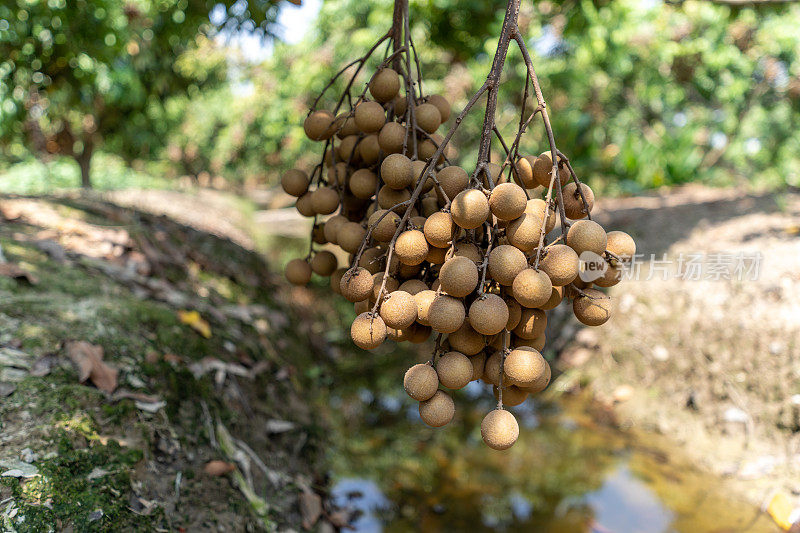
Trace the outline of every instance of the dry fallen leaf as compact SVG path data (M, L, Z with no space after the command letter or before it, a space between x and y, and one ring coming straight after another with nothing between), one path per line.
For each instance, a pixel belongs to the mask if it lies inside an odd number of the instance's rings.
M195 330L201 335L206 338L210 338L212 335L209 323L200 316L199 312L193 311L179 310L178 315L180 322L189 326Z
M316 524L322 513L322 502L320 496L308 489L304 489L299 496L299 501L301 513L303 520L302 524L305 529L309 530Z
M89 380L99 389L111 394L116 389L118 382L118 370L109 366L103 362L103 347L83 341L69 341L65 347L68 356L78 368L79 376L79 381L83 383Z
M223 475L234 470L235 466L231 463L220 460L212 460L205 465L203 470L205 474L213 476L218 476Z

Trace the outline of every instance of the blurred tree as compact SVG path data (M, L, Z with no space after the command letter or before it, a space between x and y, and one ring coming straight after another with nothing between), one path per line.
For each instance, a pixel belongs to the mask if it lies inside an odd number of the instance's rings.
M222 53L202 58L203 68L197 69L198 59L187 53L200 47L209 52L208 41L202 35L243 30L270 36L280 0L245 0L218 2L211 0L127 0L19 0L0 4L0 140L11 155L21 156L22 143L35 154L65 154L74 158L80 167L83 187L91 187L90 170L92 154L102 145L128 159L154 155L168 131L164 103L176 94L194 93L225 80L226 64ZM212 8L219 16L219 25L214 28L208 18Z

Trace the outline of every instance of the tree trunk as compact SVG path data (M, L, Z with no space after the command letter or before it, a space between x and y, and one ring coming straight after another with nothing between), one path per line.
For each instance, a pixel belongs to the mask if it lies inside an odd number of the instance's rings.
M85 189L91 189L92 187L90 171L91 161L93 153L93 146L90 142L86 142L82 153L75 156L75 158L79 166L81 175L81 187Z

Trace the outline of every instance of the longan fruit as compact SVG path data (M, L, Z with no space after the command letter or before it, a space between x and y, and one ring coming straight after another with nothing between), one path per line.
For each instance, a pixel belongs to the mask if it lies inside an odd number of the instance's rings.
M613 310L613 302L610 297L598 290L594 289L584 289L584 294L576 297L573 301L573 311L577 319L582 323L589 326L598 326L606 322L610 317Z
M468 186L470 180L466 171L462 168L458 166L449 166L438 171L437 178L442 188L447 196L451 201Z
M397 273L398 277L406 279L410 278L417 277L422 270L423 264L421 263L417 265L408 265L400 263L397 269Z
M506 236L509 243L524 252L529 252L533 250L538 246L541 235L541 231L543 220L536 215L524 212L521 216L509 222L506 228Z
M502 361L502 352L498 350L492 354L486 359L482 379L486 383L496 386L499 386ZM507 386L511 384L506 382L503 384Z
M552 375L552 371L549 364L545 360L545 366L544 373L533 383L527 386L521 386L519 387L521 390L530 394L535 394L540 392L544 390L548 385L550 381Z
M439 248L448 248L456 230L454 223L450 214L443 212L436 212L427 218L423 227L423 231L427 240L431 246Z
M359 162L360 152L358 148L359 144L359 135L351 135L344 138L339 145L338 150L339 156L342 162L346 163L355 163Z
M345 162L340 161L328 168L328 179L334 185L344 184L347 178L350 174L350 169Z
M317 223L312 227L312 231L311 236L313 242L317 244L325 244L328 242L325 237L323 225L321 223Z
M483 376L486 357L485 353L483 351L469 358L473 368L473 372L471 381L475 381L481 379Z
M373 286L371 296L373 300L378 300L381 296L381 286L384 290L383 294L387 294L397 290L399 288L399 284L398 280L391 276L387 277L385 285L383 282L384 276L384 272L383 271L372 274Z
M553 164L550 151L546 151L539 155L534 162L533 167L533 175L539 185L548 188L550 183ZM566 184L570 177L569 171L564 167L559 167L558 178L558 182L554 184L555 188Z
M409 186L414 182L413 168L411 160L403 154L389 154L383 161L381 165L380 172L381 177L387 186L397 190L404 189Z
M421 202L422 212L423 216L429 217L435 213L439 210L438 200L435 195L433 196L427 196L423 197Z
M338 267L338 261L336 257L332 252L325 250L316 253L310 263L311 270L318 275L326 277L331 275Z
M446 257L448 260L451 256L456 257L466 257L476 263L476 264L482 262L483 258L477 246L471 243L457 243L453 250L454 254L448 254Z
M588 212L591 212L594 204L594 195L592 190L585 184L581 184L581 190L586 201L587 205L585 207L575 182L570 182L563 188L562 193L564 208L566 216L571 219L575 220L585 218L588 213L584 210L588 207Z
M292 284L301 286L306 284L310 281L312 273L311 265L303 259L297 258L288 262L285 268L285 277Z
M400 290L396 290L388 294L387 298L380 304L380 315L386 325L391 328L400 329L405 329L411 326L417 320L417 306L413 296L406 292Z
M400 222L400 216L396 213L392 211L387 213L387 209L380 209L372 214L367 221L370 227L375 226L372 232L372 237L379 242L389 242L392 238Z
M373 285L373 281L372 274L364 268L360 267L355 267L346 271L341 280L340 285L340 293L349 301L354 303L368 299L372 293Z
M344 215L335 215L324 222L323 230L326 241L333 244L337 244L337 233L341 226L349 220Z
M481 424L481 434L484 441L490 448L497 450L504 450L510 448L517 440L519 436L519 426L514 416L509 411L501 409L495 409L486 415Z
M630 260L636 254L636 243L630 235L621 231L612 231L607 233L607 242L606 249L617 256L624 261Z
M393 99L398 95L400 87L400 79L398 73L394 70L390 68L383 68L374 75L369 85L369 91L372 96L377 102L384 103Z
M416 364L408 369L404 376L403 385L406 392L412 399L419 401L424 401L429 399L438 391L439 381L437 373L430 364Z
M523 386L527 386L531 385L544 374L547 363L538 351L528 348L516 348L507 355L504 365L504 372L514 383Z
M387 326L387 338L396 342L401 342L409 340L411 335L411 329L398 329L392 328Z
M341 267L334 271L330 278L330 288L334 293L341 294L340 287L341 280L344 274L348 269L345 267Z
M521 157L517 160L515 167L517 180L519 185L527 189L535 188L538 184L533 175L533 162L536 159L529 156Z
M518 185L511 183L503 183L498 185L491 191L488 202L491 211L499 220L508 221L516 219L523 214L527 205L527 198L524 189Z
M426 289L415 294L414 298L417 305L417 322L422 325L426 326L430 326L428 319L430 307L437 295L434 290Z
M427 255L425 260L433 265L441 265L445 262L448 249L444 248L438 248L431 246Z
M295 206L297 210L302 216L309 217L313 217L316 213L314 208L312 204L312 192L307 192L299 197L296 202Z
M383 108L378 102L363 101L356 106L354 116L356 126L365 134L375 133L379 131L386 121Z
M358 347L367 350L373 349L379 346L386 339L387 333L386 327L380 316L376 316L369 312L365 312L358 315L351 325L351 338Z
M395 243L395 253L401 263L408 265L417 265L423 262L428 252L428 245L424 235L420 230L408 230L401 233Z
M547 302L538 307L544 310L548 310L553 309L559 305L563 298L564 291L562 286L553 286L551 295Z
M517 275L528 266L527 260L523 252L511 245L499 245L490 251L488 263L488 271L492 278L502 285L511 286Z
M316 141L327 140L334 134L334 116L329 110L316 110L309 114L304 121L303 127L306 135L309 139Z
M284 173L281 179L281 185L284 191L288 194L295 197L299 197L307 192L309 184L309 179L307 175L304 171L297 169L291 169Z
M419 407L419 414L424 423L432 427L440 427L449 423L452 419L455 413L455 408L454 403L451 397L443 391L437 390L431 398L425 401L420 402Z
M621 281L622 272L620 268L609 264L607 269L604 273L602 277L594 280L594 284L600 287L607 288L613 286L617 284Z
M341 139L351 135L355 135L359 133L359 129L355 121L354 117L347 112L341 112L336 118L335 127L338 128L337 137Z
M415 323L410 328L409 341L415 344L419 344L424 342L431 336L432 330L430 327Z
M441 114L439 112L436 106L430 103L423 103L415 107L414 112L415 118L418 126L426 132L430 134L434 133L438 129L442 122Z
M381 147L378 139L378 135L372 134L363 138L359 144L358 147L360 158L366 165L373 165L379 161Z
M586 251L590 251L601 256L606 249L607 243L607 238L605 230L596 222L589 220L576 220L570 227L567 233L566 240L566 244L574 250L579 255Z
M521 318L522 308L520 304L513 298L505 298L504 301L506 304L509 311L509 317L505 329L510 331L514 329L518 324Z
M407 110L408 105L408 101L406 95L398 95L392 100L392 104L394 108L394 113L396 117L400 117L404 116Z
M350 178L348 186L355 197L362 199L369 199L376 193L377 185L377 177L373 172L368 169L359 169L354 172Z
M358 266L367 269L372 275L382 270L382 257L384 253L383 249L376 247L371 247L364 250L358 263Z
M567 285L573 281L578 275L579 267L579 259L577 254L571 247L561 244L557 244L549 247L544 257L540 262L540 268L550 277L551 281L554 286L562 286Z
M359 249L366 234L366 230L358 222L346 222L341 226L337 232L337 243L342 249L350 253L356 253Z
M339 206L339 194L335 189L328 187L320 187L311 193L311 205L316 214L332 214Z
M543 310L537 309L523 308L520 320L514 331L516 335L524 339L535 339L544 333L547 323L547 317Z
M468 356L474 355L480 352L485 346L485 338L479 333L472 328L468 321L465 321L459 329L449 334L448 341L452 349L460 352Z
M523 306L527 308L538 308L548 302L552 294L553 287L549 277L542 271L538 271L532 268L527 268L517 275L512 285L512 293L515 299Z
M525 347L532 348L540 352L542 351L545 345L546 341L546 336L543 332L543 334L539 336L534 339L523 339L515 336L512 342L512 345L517 348L521 348Z
M468 316L470 325L479 333L485 335L495 335L504 329L508 323L509 319L509 309L505 302L500 296L493 294L484 294L473 302L470 306Z
M428 285L423 281L419 279L408 279L399 286L398 290L406 292L412 296L412 297L421 292L429 289Z
M502 170L502 166L496 163L490 162L486 164L486 171L481 173L480 175L482 183L486 188L491 188L487 175L491 176L493 186L497 186L505 181L501 176Z
M398 205L409 200L412 194L407 189L397 190L392 188L387 185L383 185L379 190L377 198L378 204L381 208L386 209L392 208L395 213L403 214L407 206L405 205Z
M441 95L435 94L428 97L428 102L436 107L440 114L441 122L442 123L446 122L449 118L451 113L451 106L447 99Z
M446 295L440 294L434 298L433 302L429 305L426 317L428 323L436 332L448 334L456 331L463 325L466 314L462 301L456 298Z
M471 361L466 355L457 351L451 351L442 355L436 363L436 372L440 383L447 388L455 390L461 389L465 386L472 380L473 368Z
M502 389L503 393L502 398L504 407L513 407L522 404L527 398L529 394L516 385L510 385ZM494 385L493 390L494 397L499 400L499 393L500 389Z
M479 227L486 221L489 216L490 211L488 201L484 193L476 189L470 189L458 193L452 202L451 209L452 218L457 225L465 229L473 229Z
M453 257L445 262L441 268L439 274L440 286L443 291L452 296L457 297L464 297L473 292L479 281L479 276L477 267L474 262L465 257Z
M412 163L413 184L417 184L428 165L424 160L414 160ZM428 193L435 185L434 179L436 175L435 171L432 167L427 175L427 179L421 190L423 193ZM438 210L438 207L433 209L433 211ZM430 213L426 215L424 216L429 216Z
M388 122L382 127L378 136L378 142L381 149L387 154L402 153L406 137L406 128L397 122Z

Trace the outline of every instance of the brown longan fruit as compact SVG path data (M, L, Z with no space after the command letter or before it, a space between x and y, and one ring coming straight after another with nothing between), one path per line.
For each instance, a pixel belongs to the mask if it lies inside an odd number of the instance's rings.
M378 247L371 247L364 250L358 263L358 266L362 267L369 271L372 275L382 270L382 263L383 265L382 257L385 251Z
M539 185L548 188L550 183L553 164L550 151L546 151L539 155L534 162L533 167L533 173L535 178ZM559 167L558 178L558 182L554 184L554 187L562 186L566 184L570 177L569 171L564 167ZM562 159L559 156L559 161Z
M457 351L451 351L442 355L436 363L436 372L440 383L444 386L450 389L457 390L462 388L468 384L472 379L473 369L472 363L467 356Z
M575 220L585 218L587 214L585 210L584 204L577 187L576 183L570 182L563 188L562 193L564 208L566 216L571 219ZM592 209L594 204L594 195L592 190L586 184L581 184L581 190L586 201L589 213Z
M428 102L436 107L440 114L441 121L442 123L446 122L449 118L451 113L451 106L448 100L444 96L437 94L429 96Z
M517 275L528 266L527 260L523 252L511 245L499 245L490 251L488 265L488 271L492 278L502 285L511 286Z
M590 251L601 256L606 249L607 243L607 238L605 230L597 223L591 220L576 220L570 227L567 233L566 244L574 250L579 255L586 251Z
M457 330L449 334L448 341L452 349L460 352L468 356L474 355L480 352L485 346L485 338L479 333L472 328L468 321L465 321L463 325Z
M443 391L437 390L431 398L425 401L420 402L419 407L419 414L424 423L432 427L440 427L449 423L452 419L455 413L455 408L454 403L451 397Z
M481 253L476 245L471 243L462 243L464 242L456 244L453 250L453 255L448 252L447 259L451 257L466 257L476 263L480 263L483 259Z
M358 315L351 326L351 338L358 347L368 350L376 348L386 339L387 333L386 327L380 316L376 316L369 312L365 312Z
M348 269L345 267L341 267L334 271L330 278L330 287L333 292L337 294L341 294L340 287L341 280L344 274Z
M328 242L325 237L323 225L320 223L316 223L312 228L312 232L311 237L313 242L317 244L325 244Z
M313 217L316 213L312 204L312 192L307 192L299 197L296 202L295 206L297 210L302 216L309 217Z
M546 254L540 262L540 268L550 277L551 281L554 286L563 286L572 282L578 276L579 260L577 253L571 247L561 244L556 244L547 248Z
M384 274L383 270L372 275L373 285L371 296L373 300L378 300L381 296L381 288L383 285L383 294L387 294L397 290L399 288L399 284L398 280L391 276L387 277L385 285L383 282Z
M478 284L479 278L478 269L474 262L465 257L453 257L445 262L441 268L439 274L440 285L442 290L448 294L455 297L464 297L473 292Z
M531 385L544 374L547 363L538 351L528 348L516 348L507 355L504 365L504 371L511 381L521 386L526 386Z
M398 95L392 100L392 104L394 108L394 113L396 117L401 117L405 115L407 110L408 105L408 101L406 95Z
M525 347L532 348L540 352L542 351L546 343L546 336L543 332L543 334L539 336L534 339L524 339L514 336L514 338L511 345L517 348L521 348Z
M408 369L404 376L403 385L406 392L412 399L419 401L424 401L429 399L438 391L439 381L437 373L430 364L416 364Z
M306 118L303 125L306 136L310 139L316 141L327 140L334 134L334 116L329 110L317 110L310 113Z
M416 185L419 181L428 165L426 161L418 160L413 160L412 164L413 184ZM423 194L429 191L435 186L434 179L436 175L435 169L431 168L429 173L428 173L426 181L421 190ZM439 209L437 207L434 211Z
M311 205L316 214L332 214L339 206L339 197L338 193L335 189L328 187L320 187L311 193Z
M411 160L403 154L390 154L383 160L380 170L381 177L388 187L398 190L404 189L409 186L414 182L413 168Z
M368 299L362 301L354 303L354 312L358 315L370 311L372 306L372 302Z
M526 400L529 395L527 392L515 385L511 385L503 388L502 391L503 407L512 407L520 405ZM500 389L495 385L493 388L493 393L496 399L499 399L499 393Z
M469 185L469 177L466 171L462 168L458 166L449 166L438 171L437 178L442 188L447 196L451 201Z
M617 256L624 261L630 260L636 254L636 243L630 235L621 231L612 231L607 233L607 242L606 249Z
M412 296L414 296L420 292L424 291L429 289L428 285L423 281L419 279L408 279L399 286L398 290L406 292Z
M410 327L409 342L416 344L420 344L428 340L431 335L432 331L430 327L415 323Z
M481 351L481 352L469 358L473 368L473 372L471 381L475 381L480 379L483 377L484 369L486 358L485 352Z
M401 263L408 265L417 265L423 262L428 252L428 245L424 235L420 230L408 230L401 233L395 243L395 253Z
M356 106L354 116L356 126L365 134L375 133L379 131L386 121L383 108L378 102L363 101Z
M341 226L337 232L337 243L342 249L350 253L356 253L359 249L367 231L358 222L346 222Z
M378 139L378 135L372 134L373 135L368 135L362 139L358 146L360 158L366 165L372 165L378 162L381 148Z
M423 265L422 263L415 265L408 265L400 263L396 271L398 277L405 279L412 278L418 276L422 269Z
M538 246L541 235L543 220L534 214L524 213L521 216L510 222L506 227L506 236L509 243L524 252L529 252L533 250Z
M469 322L473 328L479 333L485 335L495 335L504 329L508 323L509 319L509 309L505 302L501 297L494 294L484 294L473 302L469 309Z
M370 227L375 226L372 232L372 237L379 242L389 242L392 238L400 222L400 216L396 213L392 211L387 213L387 209L380 209L372 214L367 221Z
M590 326L598 326L606 322L610 317L613 310L613 301L610 297L598 290L594 289L584 289L584 294L576 297L573 301L573 311L577 319L584 324Z
M350 178L348 187L355 197L362 199L369 199L375 194L377 187L377 177L373 172L368 169L359 169L354 172Z
M607 269L604 273L602 277L594 280L594 284L600 287L606 288L611 287L618 284L621 280L622 272L620 268L609 264Z
M331 275L338 267L338 261L336 257L332 252L325 250L316 253L310 263L311 270L318 275L326 277Z
M436 212L427 218L424 224L423 231L427 240L432 246L440 248L448 248L456 230L454 223L450 214L443 212Z
M328 180L334 185L344 184L346 180L346 177L350 175L350 169L345 162L340 161L328 168Z
M425 221L426 223L426 218L422 216L411 216L408 221L408 225L410 229L416 229L422 231L424 227Z
M484 441L490 448L497 450L504 450L510 448L517 440L519 436L519 426L514 416L509 411L501 409L495 409L486 415L481 424L481 434Z
M377 102L384 103L393 99L398 95L400 87L400 79L398 73L394 70L390 68L383 68L374 75L369 85L369 90L371 95Z
M512 285L512 292L515 299L523 306L529 308L538 308L549 300L552 294L553 287L549 277L542 271L538 271L532 268L527 268L517 275Z
M297 169L291 169L284 173L281 179L281 185L284 191L288 194L295 197L299 197L307 192L309 184L309 179L307 175L304 171Z
M417 322L422 325L429 326L430 324L428 320L429 312L430 307L437 295L434 290L426 289L415 294L414 298L417 305Z
M502 351L497 351L493 353L486 359L482 379L486 383L497 386L499 385L501 364L502 364ZM504 383L504 385L509 385L508 383Z
M431 246L427 255L425 260L433 265L441 265L445 262L448 249L444 248L438 248Z
M388 122L382 127L378 136L378 142L381 149L387 154L402 153L406 137L406 128L397 122Z
M544 333L547 323L547 317L543 310L524 308L523 307L520 320L514 331L516 335L524 339L535 339Z
M439 210L438 200L435 195L433 196L427 196L423 197L421 202L422 212L423 216L429 217L433 214Z
M520 386L521 390L530 394L535 394L540 392L544 390L548 385L550 381L552 375L552 371L549 364L545 361L545 366L544 373L533 383L527 386Z
M539 307L544 310L548 310L553 309L559 305L563 298L564 291L562 286L553 286L552 290L551 295L547 302Z
M407 189L397 190L387 185L383 185L379 190L377 198L378 204L381 208L386 209L392 208L395 213L403 214L407 206L405 205L397 205L405 202L411 198L411 194Z
M426 317L428 323L436 332L448 334L456 331L463 325L466 314L462 301L456 298L441 294L434 298L433 302L429 305Z
M522 307L515 299L511 298L505 298L504 301L508 307L509 313L509 317L505 329L510 331L514 329L518 324L520 320L522 311Z
M436 106L430 103L423 103L415 107L414 112L415 118L418 126L425 131L430 134L434 133L438 129L442 122L441 114L439 112Z
M380 304L380 315L386 325L391 328L400 329L405 329L411 326L417 320L417 306L413 296L406 292L400 290L396 290L388 294L387 298Z
M364 268L360 267L355 267L346 271L341 280L340 285L340 293L349 301L354 303L368 299L372 293L373 283L372 274Z
M518 185L511 183L503 183L498 185L491 191L488 202L491 211L499 220L508 221L516 219L523 214L527 205L527 198L524 190Z
M307 284L310 280L312 273L312 269L308 262L300 258L294 259L288 262L285 268L285 277L292 284L301 286Z
M338 153L341 161L345 163L356 163L360 161L359 156L360 158L359 142L360 140L358 135L351 135L344 138L338 146Z
M476 189L470 189L458 193L452 202L451 209L452 218L457 225L465 229L473 229L479 227L486 221L490 214L489 203L484 193Z
M516 170L516 178L519 185L527 189L535 188L538 184L533 175L533 163L536 159L530 156L521 157L517 160L515 168Z
M411 329L398 329L387 327L387 338L396 342L401 342L409 340L411 333Z
M344 215L335 215L324 222L323 230L326 241L333 244L337 244L338 240L337 233L341 226L349 220Z
M336 118L335 127L339 129L336 136L341 139L351 135L355 135L359 133L359 129L353 116L348 112L341 112Z

